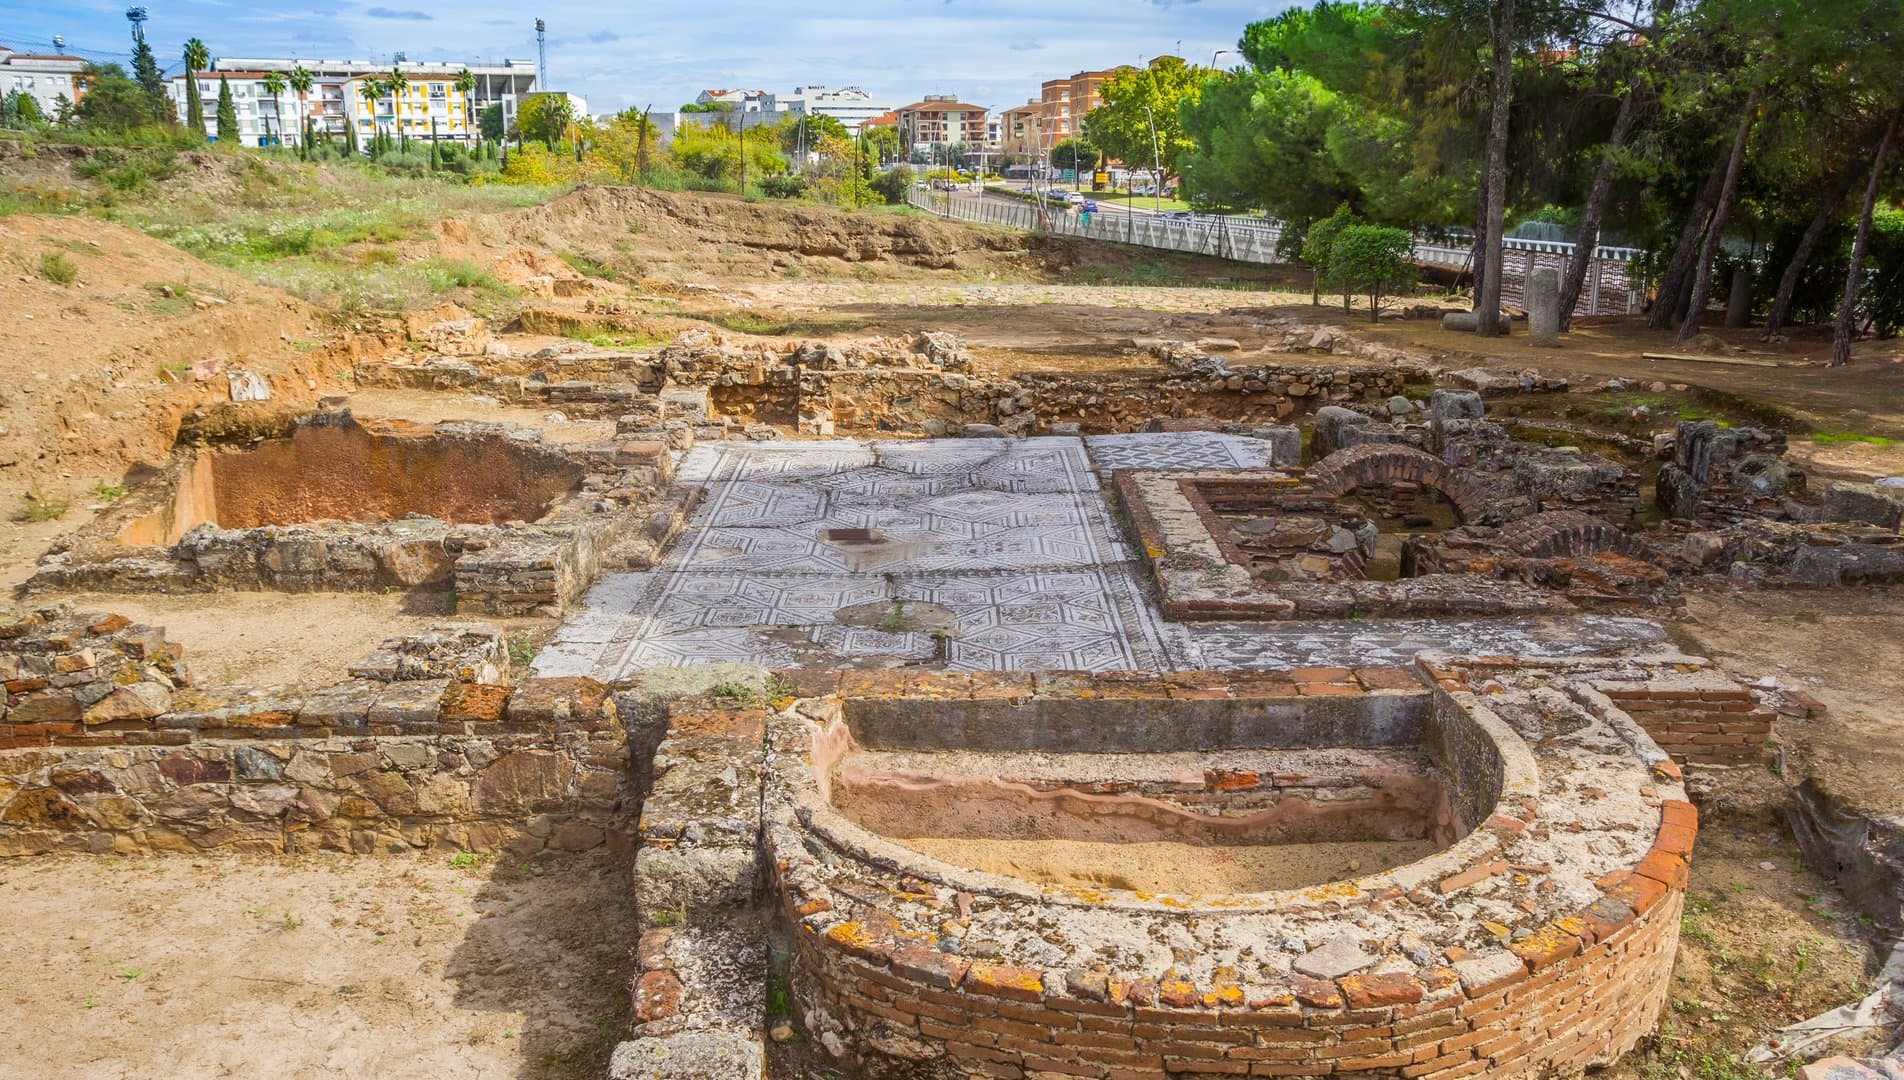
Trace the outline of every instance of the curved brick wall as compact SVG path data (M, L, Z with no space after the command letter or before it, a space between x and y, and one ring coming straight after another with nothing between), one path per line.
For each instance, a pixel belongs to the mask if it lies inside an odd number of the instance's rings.
M1198 1075L1354 1075L1444 1078L1574 1068L1612 1060L1652 1029L1667 990L1696 819L1671 762L1631 719L1588 685L1592 672L1489 666L1472 674L1456 662L1424 659L1422 673L1435 683L1425 737L1435 755L1490 761L1475 739L1501 745L1499 788L1479 784L1464 812L1489 814L1466 839L1418 864L1316 888L1241 897L1170 898L1048 893L1029 883L939 872L942 865L882 842L846 846L800 781L830 742L848 738L840 695L807 699L770 722L765 834L774 884L792 939L808 1032L858 1076L1018 1076L1038 1072L1105 1078ZM1083 694L1113 707L1145 699L1164 717L1174 701L1228 700L1235 707L1269 706L1328 684L1341 696L1381 693L1344 670L1339 682L1231 685L1212 673L1099 686ZM999 680L912 677L884 705L911 698L978 710L1001 693ZM1081 701L1079 689L1055 681L1014 687L1023 700Z
M1322 459L1303 476L1306 486L1316 494L1332 497L1346 495L1364 484L1385 485L1404 481L1436 487L1456 508L1464 522L1480 519L1490 496L1482 486L1464 477L1440 458L1408 445L1368 443L1337 451Z

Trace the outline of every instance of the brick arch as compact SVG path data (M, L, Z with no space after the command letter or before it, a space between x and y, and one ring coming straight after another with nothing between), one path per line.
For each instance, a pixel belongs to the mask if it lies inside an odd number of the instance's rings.
M1540 558L1585 555L1609 551L1653 564L1663 562L1662 552L1604 520L1578 511L1559 510L1537 513L1502 527L1498 537L1505 546L1522 556Z
M1452 467L1432 454L1404 445L1375 443L1353 446L1328 455L1305 474L1306 485L1316 494L1332 498L1346 495L1365 484L1390 484L1400 481L1413 482L1435 488L1453 504L1462 522L1478 521L1482 515L1489 497L1485 489L1462 476Z

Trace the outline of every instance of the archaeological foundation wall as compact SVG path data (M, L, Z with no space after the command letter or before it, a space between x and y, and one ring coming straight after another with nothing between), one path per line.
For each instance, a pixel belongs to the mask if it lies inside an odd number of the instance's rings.
M1191 1075L1503 1076L1608 1063L1650 1032L1665 1002L1696 821L1673 761L1601 687L1637 670L1664 679L1681 657L1523 664L1425 655L1415 667L1160 675L783 671L775 701L676 713L656 755L655 787L643 810L636 884L661 902L644 918L632 1040L616 1056L662 1076L673 1057L717 1046L743 1075L759 1057L758 1002L722 994L701 962L754 904L770 906L788 943L796 1018L817 1048L853 1075L1161 1077ZM1251 894L1181 895L1027 879L943 862L880 834L879 828L917 827L920 815L895 804L868 816L881 774L850 766L869 753L911 799L933 790L932 755L1024 754L1054 771L1049 779L1010 780L1012 806L1159 814L1158 780L1060 781L1063 761L1099 761L1123 742L1138 762L1192 744L1208 769L1171 787L1177 801L1252 809L1312 798L1326 772L1304 777L1224 766L1251 745L1288 758L1346 744L1337 761L1414 746L1438 764L1456 825L1425 858L1327 883ZM1347 781L1344 798L1381 798L1365 776Z
M47 609L0 626L0 854L157 850L384 851L434 847L481 851L584 850L614 842L626 834L628 742L607 689L587 679L529 679L515 685L475 681L478 671L352 679L305 689L201 686L176 645L158 631L120 618Z
M492 424L361 425L342 412L313 414L289 440L267 440L248 450L197 448L180 451L166 473L136 490L43 557L28 589L172 592L241 588L299 592L413 590L454 592L458 612L501 615L553 613L577 599L621 546L636 563L653 557L679 523L686 494L671 489L672 461L662 442L629 437L594 446L546 446L535 432Z

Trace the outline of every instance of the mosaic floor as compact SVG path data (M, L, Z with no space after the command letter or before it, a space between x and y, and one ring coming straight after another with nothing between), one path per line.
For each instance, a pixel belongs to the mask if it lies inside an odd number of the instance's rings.
M1256 438L1212 432L1169 432L1116 434L1084 437L1090 456L1101 472L1123 469L1173 470L1263 468L1271 464L1270 444Z
M1410 622L1164 624L1146 597L1134 560L1101 496L1097 474L1117 468L1259 468L1267 459L1265 443L1206 432L1101 437L871 442L853 440L701 444L682 459L676 480L704 488L705 497L660 564L648 572L606 575L534 662L537 674L621 678L643 668L730 661L788 667L925 662L956 670L1162 670L1401 662L1422 649L1554 656L1601 650L1660 637L1658 625L1637 619L1414 621ZM942 635L890 615L930 611L950 623Z
M686 455L676 479L701 485L707 493L684 532L653 572L606 576L536 661L537 672L614 678L644 667L727 661L799 666L883 657L925 659L940 654L948 669L1165 669L1181 665L1182 638L1166 634L1135 580L1133 557L1108 512L1082 441L1071 437L1009 440L704 444ZM841 623L841 609L881 610L895 603L942 607L954 621L942 642L929 633ZM829 537L833 530L869 530L875 540Z

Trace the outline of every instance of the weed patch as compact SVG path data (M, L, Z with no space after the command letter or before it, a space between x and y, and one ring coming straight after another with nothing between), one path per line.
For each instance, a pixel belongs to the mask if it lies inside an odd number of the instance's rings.
M45 252L40 255L38 269L41 276L51 282L64 286L72 284L77 278L77 267L63 252Z

